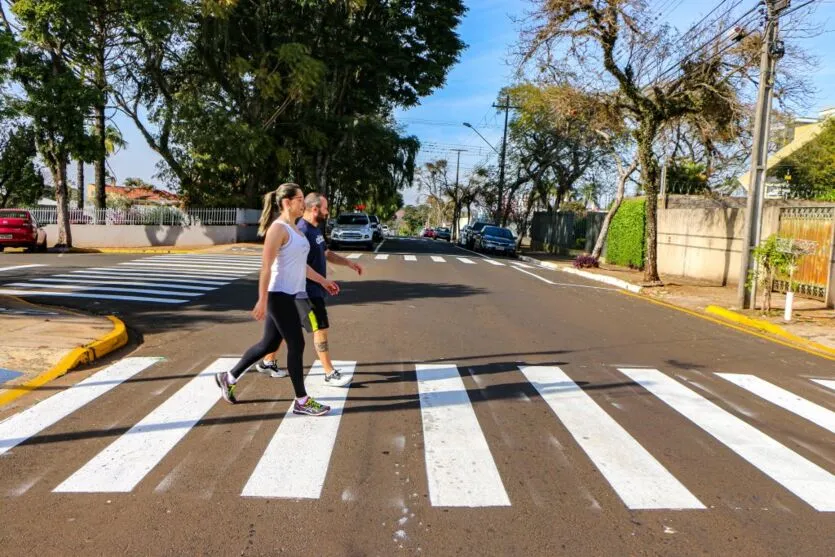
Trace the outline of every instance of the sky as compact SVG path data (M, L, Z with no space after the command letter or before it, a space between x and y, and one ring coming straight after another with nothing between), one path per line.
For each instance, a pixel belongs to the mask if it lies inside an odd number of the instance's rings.
M477 165L499 160L495 152L501 145L503 114L492 107L501 88L512 82L515 69L509 62L512 58L510 54L519 36L520 20L532 6L527 0L466 0L468 9L458 30L467 47L449 73L445 86L423 99L419 106L396 112L396 117L408 134L417 136L423 145L417 159L419 163L446 158L454 169L457 153L454 149L465 149L459 156L462 180ZM815 0L816 9L814 21L824 26L826 32L816 37L795 41L821 60L818 69L810 78L818 92L803 114L812 116L825 107L835 106L835 0ZM120 184L127 177L137 177L154 184L161 184L155 177L159 156L150 149L131 121L117 114L114 119L129 145L109 159L110 168ZM707 14L720 0L648 0L650 6L660 18L683 31ZM413 188L403 193L407 205L421 201L421 195ZM754 0L729 0L728 5L739 3L739 11L754 5ZM486 142L470 129L463 126L463 122L471 123L484 136ZM86 169L88 180L92 175L92 166ZM74 165L69 171L69 177L75 177ZM798 7L804 0L794 0L793 5Z

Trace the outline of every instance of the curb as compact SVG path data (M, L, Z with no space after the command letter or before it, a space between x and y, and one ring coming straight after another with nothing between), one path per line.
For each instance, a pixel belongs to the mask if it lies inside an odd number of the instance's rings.
M541 264L547 267L581 277L594 281L604 283L637 294L641 293L642 287L617 278L606 275L598 274L580 270L570 267L546 261Z
M107 316L114 326L113 330L102 337L86 345L74 349L64 356L54 367L25 383L11 387L5 392L0 395L0 406L4 405L65 374L79 365L88 364L127 344L128 336L125 324L119 319L114 316Z
M813 341L800 337L789 332L776 324L763 320L752 318L728 309L713 305L711 305L704 309L706 313L720 317L729 321L759 330L782 338L794 343L802 345L810 349L826 353L835 356L835 349Z

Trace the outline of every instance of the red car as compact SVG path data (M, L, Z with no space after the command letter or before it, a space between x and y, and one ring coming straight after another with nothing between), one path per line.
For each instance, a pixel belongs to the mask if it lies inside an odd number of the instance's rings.
M434 238L436 234L434 229L430 228L425 228L422 233L422 237L430 238Z
M21 209L0 209L0 252L7 247L26 247L30 252L39 251L44 252L47 248L47 238L45 230L38 225L30 211Z

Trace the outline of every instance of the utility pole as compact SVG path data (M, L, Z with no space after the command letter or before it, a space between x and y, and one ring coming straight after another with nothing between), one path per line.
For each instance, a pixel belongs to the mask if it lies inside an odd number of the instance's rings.
M460 217L460 202L459 179L460 156L461 152L466 152L466 150L458 148L459 149L451 149L457 153L457 157L455 181L455 197L456 211L454 211L454 220L452 228L452 239L457 241L458 233L458 228Z
M770 124L770 113L776 61L784 54L784 46L778 38L778 22L780 13L790 6L790 0L766 0L766 18L761 51L760 78L757 103L755 111L754 139L750 172L743 243L741 253L741 260L737 304L742 309L756 307L756 295L757 285L755 280L748 291L747 280L750 268L756 275L757 265L752 256L752 251L760 244L762 231L762 217L764 201L764 186L766 170Z
M500 156L500 171L498 189L498 211L499 225L504 226L503 197L505 182L506 141L507 136L508 118L510 109L519 109L520 107L510 105L509 95L506 95L503 104L499 105L493 104L492 107L505 110L504 126Z

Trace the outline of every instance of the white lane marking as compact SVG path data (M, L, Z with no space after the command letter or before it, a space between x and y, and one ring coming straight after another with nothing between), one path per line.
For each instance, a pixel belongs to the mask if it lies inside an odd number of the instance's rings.
M437 256L431 256L432 261L440 263L445 263L446 261L443 257Z
M262 266L256 262L252 264L223 261L201 261L179 260L165 260L153 258L145 258L147 259L134 260L134 262L153 263L162 264L166 266L186 266L213 269L218 268L244 270L258 269Z
M484 258L485 261L490 264L497 266L505 266L505 264L492 259L486 258Z
M152 281L145 279L141 281L128 281L112 278L85 278L76 276L75 278L58 278L66 275L59 275L59 276L47 278L37 278L29 279L29 282L60 283L95 285L149 286L164 287L170 289L174 289L200 291L206 292L216 290L218 287L210 287L193 285L175 284L171 284L161 280L156 281Z
M605 478L627 507L631 509L704 509L704 505L668 471L641 445L568 376L557 366L525 366L519 368Z
M468 264L475 264L475 262L470 259L463 257L457 257L458 260L463 263Z
M238 362L238 358L219 358L134 426L54 489L55 492L130 492L200 420L220 398L220 390L215 383L214 374L228 371Z
M432 506L459 507L510 506L510 501L456 365L442 364L420 364L416 367L424 440L427 476L430 499Z
M177 261L208 263L226 262L244 265L260 265L261 260L260 256L256 256L245 258L223 257L203 257L168 255L164 256L156 256L144 258L143 260Z
M18 288L39 288L57 290L69 290L75 292L91 292L95 291L108 292L161 295L167 296L172 295L187 296L191 297L204 295L204 292L177 291L137 288L125 288L109 286L65 284L46 284L30 282L20 282L18 283L11 283L7 286Z
M804 399L786 390L753 375L742 374L716 373L716 375L766 400L771 403L810 421L835 434L835 412Z
M1 455L59 421L162 359L154 357L129 357L115 363L89 377L69 388L49 397L33 406L0 422L0 455Z
M117 269L113 270L84 270L74 271L68 275L61 276L69 276L84 275L108 277L124 279L129 278L138 278L150 280L169 280L175 282L179 282L220 286L226 285L231 283L230 281L237 280L233 277L222 277L217 280L213 280L203 275L197 275L183 274L178 272L172 273L150 273L143 270L140 274L136 271L128 269Z
M375 256L375 260L387 260L389 257L389 255L387 254L378 254Z
M555 285L556 283L525 270L514 266L511 267L518 271L538 279L548 284Z
M133 268L139 271L143 269L151 269L181 271L195 274L200 273L210 275L230 275L241 276L255 272L255 269L241 269L227 268L224 266L210 266L212 267L205 266L178 264L167 264L136 261L132 261L118 264L129 268Z
M330 406L331 410L327 415L316 417L293 414L291 405L243 490L241 495L249 497L314 498L320 497L327 473L349 389L329 387L324 384L324 368L317 360L306 377L305 386L308 394L318 401ZM333 365L347 376L353 376L357 363L352 361L334 361ZM303 447L305 458L292 458Z
M352 253L345 257L348 259L358 259L360 258L362 254L360 253Z
M723 409L655 369L640 369L618 368L621 372L639 384L762 472L819 511L835 511L835 476L799 455L729 412Z
M517 262L511 262L511 266L512 264L513 266L525 269L531 269L534 268L530 266L523 263Z
M158 298L151 297L129 296L102 294L93 294L73 292L49 292L30 290L4 289L0 289L0 294L23 296L56 297L98 299L118 300L140 302L147 302L171 304L182 304L191 301L186 299Z
M378 253L381 248L386 241L386 238L384 238L377 246L374 251L374 253Z
M407 261L416 261L417 259L415 255L404 255L404 260Z
M11 271L29 268L40 267L46 266L43 264L28 264L26 265L4 267L0 268L0 272Z
M835 390L835 380L817 379L812 379L812 381L819 384L832 390Z

